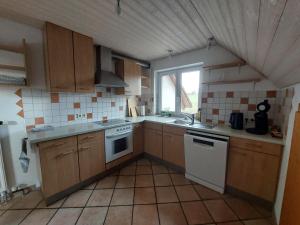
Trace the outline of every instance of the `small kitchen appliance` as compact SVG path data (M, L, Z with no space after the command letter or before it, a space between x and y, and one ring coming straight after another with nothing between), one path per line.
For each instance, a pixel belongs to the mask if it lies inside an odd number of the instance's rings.
M243 128L243 124L244 118L243 113L238 112L235 112L231 113L230 117L230 121L229 121L231 125L232 130L233 129L242 130Z
M247 128L246 131L250 133L261 135L267 134L269 130L268 118L268 114L267 113L270 109L271 107L267 100L264 100L264 101L258 104L257 107L258 112L257 112L254 114L255 126L254 128Z

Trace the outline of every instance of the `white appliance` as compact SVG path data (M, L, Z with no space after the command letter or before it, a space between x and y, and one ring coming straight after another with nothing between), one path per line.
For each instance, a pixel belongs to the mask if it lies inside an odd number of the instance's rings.
M191 130L187 130L186 134L184 135L185 157L186 172L185 176L190 179L209 188L224 194L225 186L226 171L227 159L227 152L229 137L225 136Z
M6 177L4 163L2 150L1 139L0 141L0 193L5 192L8 190Z
M128 124L130 125L121 125L117 127L108 129L105 130L105 145L106 159L106 163L110 162L128 154L132 152L133 152L133 148L132 137L133 128L132 124Z

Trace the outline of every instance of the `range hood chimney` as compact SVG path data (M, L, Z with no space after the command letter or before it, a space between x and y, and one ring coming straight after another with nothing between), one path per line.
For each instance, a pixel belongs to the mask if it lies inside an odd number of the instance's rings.
M95 75L96 81L96 86L99 87L128 87L128 83L127 85L119 76L112 72L112 56L111 49L101 46L96 46L96 71Z

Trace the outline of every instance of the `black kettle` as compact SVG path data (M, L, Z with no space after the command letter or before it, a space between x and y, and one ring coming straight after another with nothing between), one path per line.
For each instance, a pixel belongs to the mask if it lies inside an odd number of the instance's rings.
M230 121L229 121L231 125L232 130L233 129L242 130L243 128L243 124L244 118L243 113L238 112L235 112L231 113L230 117Z

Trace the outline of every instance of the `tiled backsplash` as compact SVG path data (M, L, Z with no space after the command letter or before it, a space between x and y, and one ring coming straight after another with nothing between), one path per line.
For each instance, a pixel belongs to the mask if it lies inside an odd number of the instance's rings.
M243 91L211 92L202 92L202 106L201 104L202 111L201 115L202 117L202 122L212 123L217 124L229 124L230 114L233 112L240 112L244 113L244 118L253 119L256 112L256 105L266 99L268 100L271 107L270 111L268 113L270 124L271 125L279 121L275 121L278 110L279 99L280 99L282 95L282 91L274 90L267 91L255 91L251 92L247 91ZM275 124L280 126L283 124Z
M111 89L97 88L95 93L84 94L78 93L52 93L42 90L37 89L23 88L21 91L21 100L17 104L23 108L23 113L18 114L24 117L27 128L29 129L35 126L47 124L47 125L60 126L77 123L96 121L117 118L125 118L126 97L124 96L115 95Z

